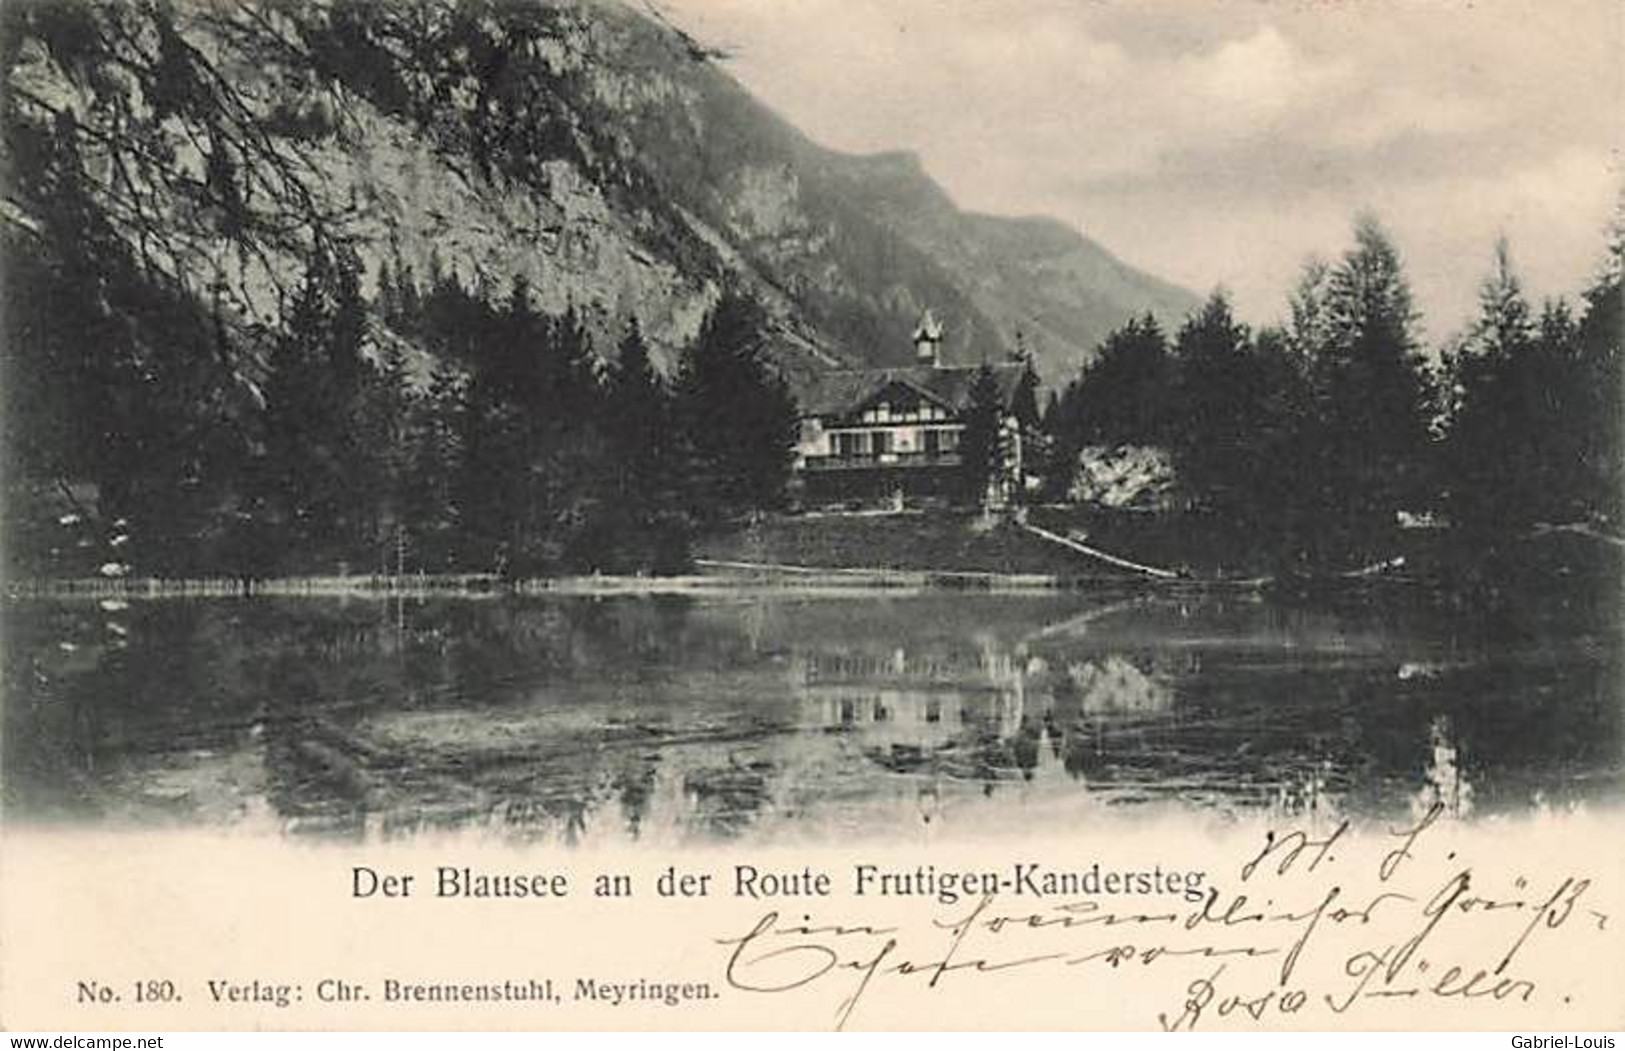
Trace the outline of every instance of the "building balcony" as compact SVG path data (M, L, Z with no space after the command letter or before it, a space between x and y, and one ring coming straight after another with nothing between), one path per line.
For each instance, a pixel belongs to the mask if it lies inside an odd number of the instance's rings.
M818 456L803 457L803 469L807 471L870 470L877 469L910 469L960 466L961 459L957 451L939 452L926 452L922 451Z

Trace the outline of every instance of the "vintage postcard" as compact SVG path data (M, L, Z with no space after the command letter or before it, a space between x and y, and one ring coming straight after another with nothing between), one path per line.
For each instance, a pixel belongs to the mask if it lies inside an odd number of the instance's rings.
M1625 1027L1625 683L1620 12L1614 3L987 0L9 0L0 7L3 764L0 769L0 1022L7 1031L967 1029L1586 1033Z

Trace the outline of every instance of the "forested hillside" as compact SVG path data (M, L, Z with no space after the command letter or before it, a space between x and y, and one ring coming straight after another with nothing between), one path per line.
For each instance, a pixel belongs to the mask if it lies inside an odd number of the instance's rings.
M181 3L52 0L3 7L3 118L7 481L18 551L58 550L50 570L112 556L111 539L127 537L117 560L169 571L241 561L242 527L292 512L258 508L249 476L309 472L273 462L279 427L300 431L311 411L330 419L330 444L389 463L339 472L345 492L364 491L420 454L402 436L411 402L470 394L492 355L554 353L605 370L634 326L658 377L672 381L726 289L737 289L761 315L750 353L787 381L827 367L904 360L910 325L927 304L948 322L948 358L1002 357L1021 328L1042 372L1070 371L1109 327L1144 309L1174 318L1190 299L1123 266L1095 246L1057 227L1031 259L1014 251L1030 225L961 214L911 161L843 156L814 145L740 89L701 42L613 2ZM36 537L42 512L98 522L93 550L66 559L59 543ZM466 317L508 317L523 332L536 317L529 351L471 343ZM278 407L307 388L325 407ZM376 499L364 518L395 519Z

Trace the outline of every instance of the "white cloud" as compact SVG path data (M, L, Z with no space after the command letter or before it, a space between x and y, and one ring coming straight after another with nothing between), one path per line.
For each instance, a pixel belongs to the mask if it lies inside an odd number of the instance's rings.
M1210 114L1251 129L1293 113L1311 110L1342 91L1353 78L1354 69L1345 61L1314 63L1273 25L1264 25L1244 39L1225 41L1210 53L1182 56L1171 64L1162 101L1180 104L1186 100L1212 107ZM1160 80L1162 71L1151 65L1150 77Z

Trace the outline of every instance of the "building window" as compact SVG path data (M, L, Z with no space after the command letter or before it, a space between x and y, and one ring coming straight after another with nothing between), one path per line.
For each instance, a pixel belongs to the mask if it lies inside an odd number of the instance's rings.
M834 454L841 457L866 457L881 451L884 440L890 437L883 432L858 431L833 434L833 444Z

